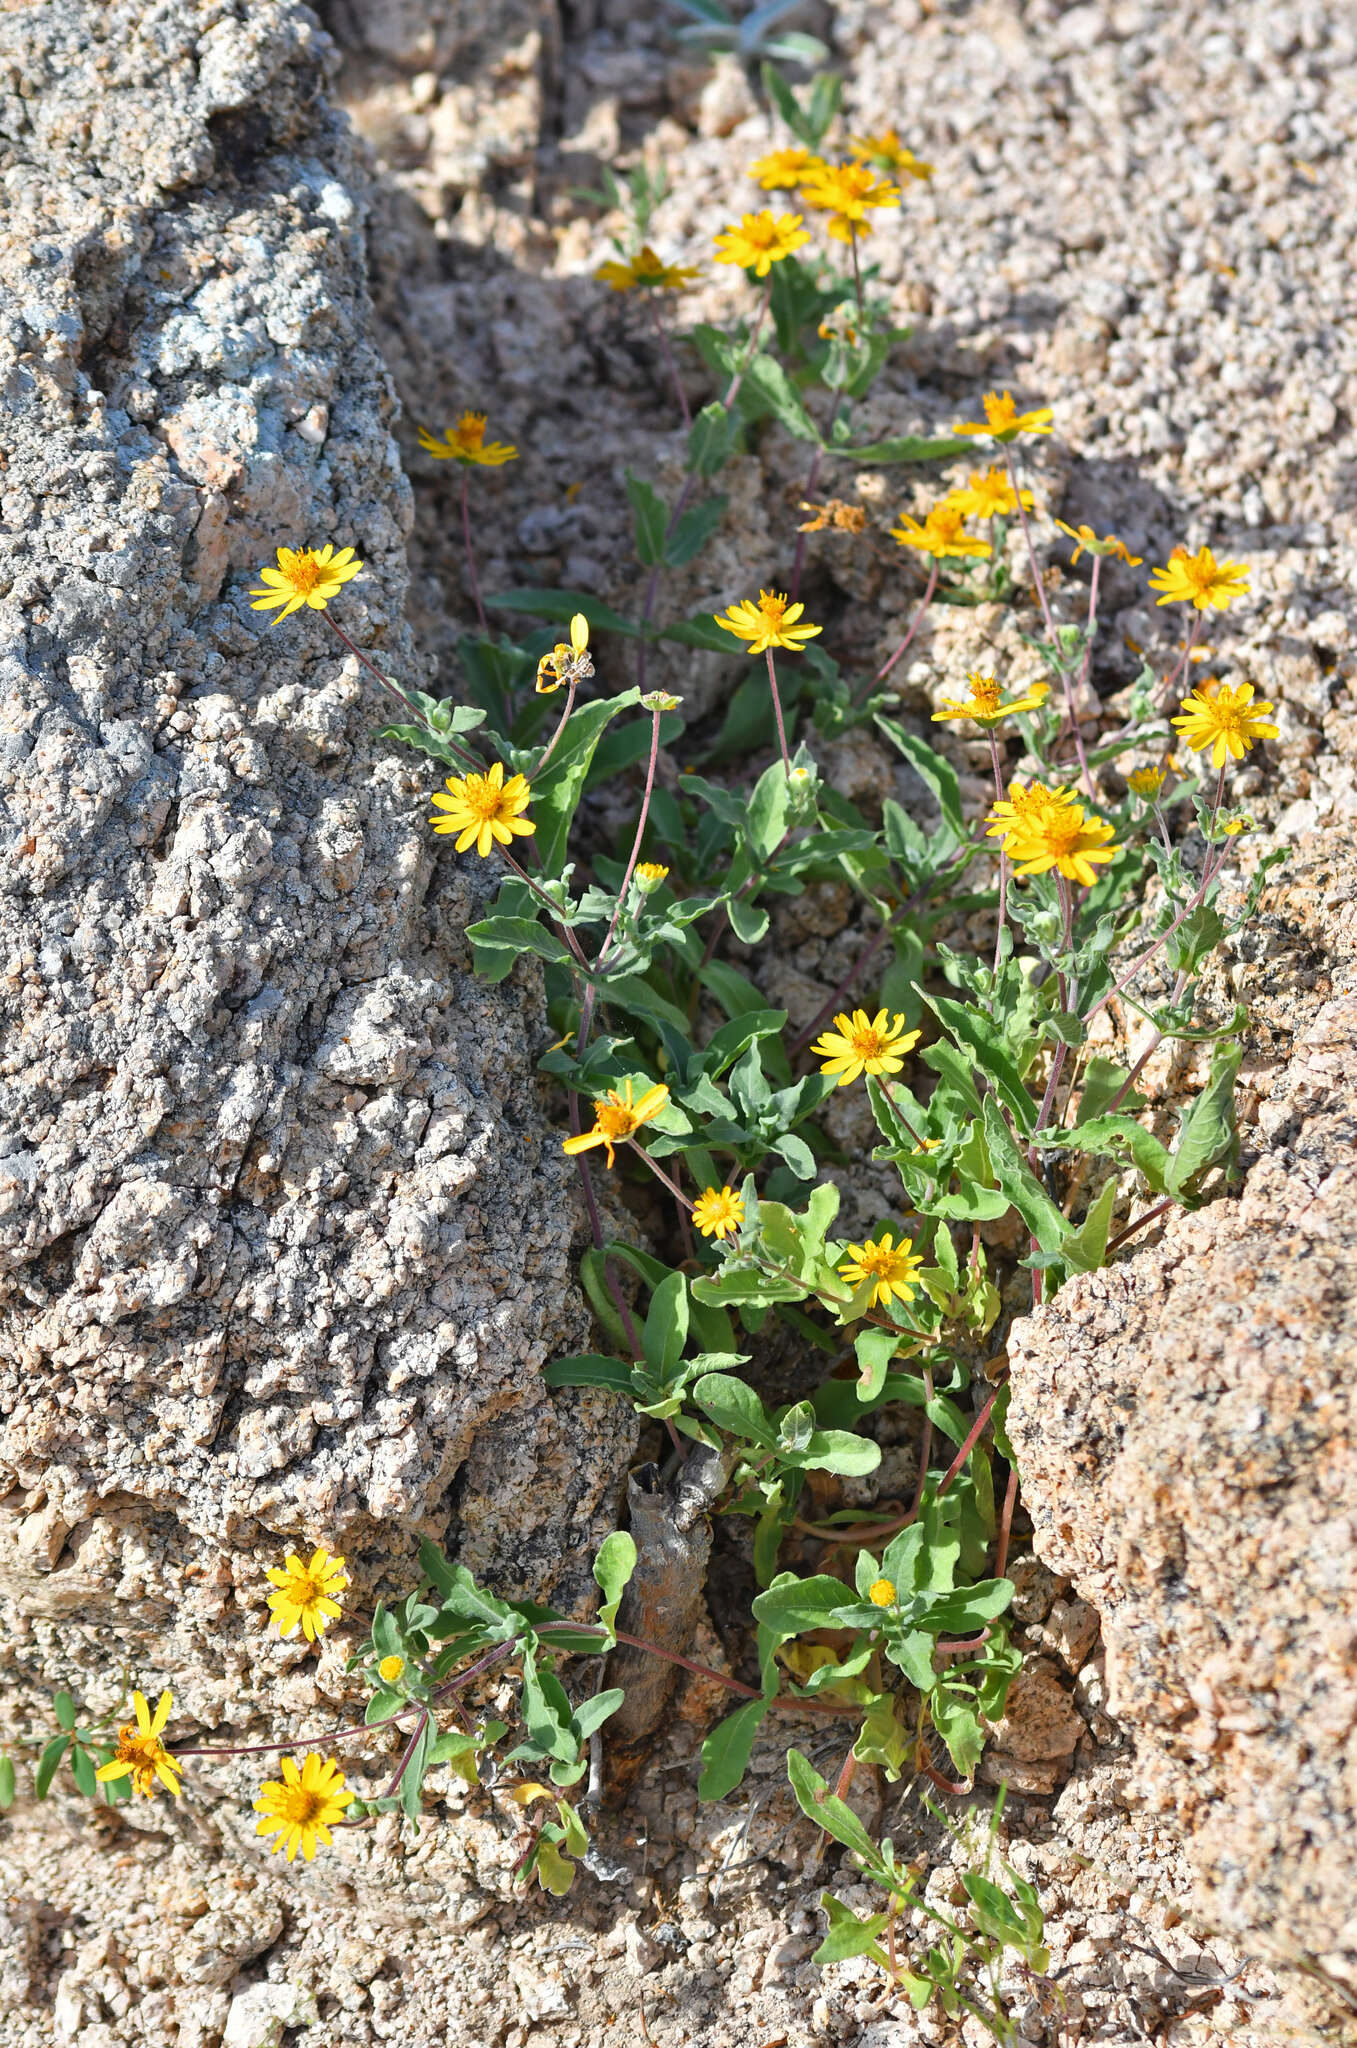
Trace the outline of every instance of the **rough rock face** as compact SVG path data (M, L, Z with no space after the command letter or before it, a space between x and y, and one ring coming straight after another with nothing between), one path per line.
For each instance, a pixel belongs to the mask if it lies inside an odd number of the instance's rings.
M381 696L315 613L276 624L249 610L248 583L279 542L354 544L368 567L339 605L348 632L407 675L413 660L401 623L410 499L390 430L395 404L369 329L361 175L322 94L329 46L304 7L63 3L7 16L11 71L0 129L5 210L3 577L0 584L3 1038L0 1042L0 1490L10 1511L1 1582L14 1601L2 1634L21 1687L65 1682L95 1708L111 1704L110 1628L148 1691L170 1682L184 1711L211 1722L243 1712L261 1677L263 1569L285 1545L322 1541L349 1554L362 1595L430 1529L503 1583L575 1596L611 1510L631 1425L597 1396L545 1399L537 1369L587 1328L571 1279L572 1185L534 1095L531 1054L545 1027L530 980L489 991L471 979L463 932L487 885L466 862L438 860L424 822L428 776L374 732ZM315 1692L298 1676L288 1699L303 1710Z
M1299 852L1289 894L1311 931L1310 994L1291 995L1297 1028L1293 1054L1257 1113L1265 1150L1250 1166L1241 1196L1174 1219L1151 1247L1065 1286L1056 1303L1015 1328L1010 1352L1014 1390L1010 1422L1039 1553L1102 1611L1111 1711L1137 1734L1143 1795L1178 1811L1207 1913L1253 1949L1316 1969L1349 2009L1357 2004L1357 1353L1352 1304L1357 1297L1357 1121L1352 1084L1357 998L1352 972L1357 869L1336 834Z

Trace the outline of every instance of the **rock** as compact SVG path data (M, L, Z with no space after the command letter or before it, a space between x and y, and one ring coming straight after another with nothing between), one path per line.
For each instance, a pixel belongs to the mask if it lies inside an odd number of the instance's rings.
M402 615L411 502L391 432L396 403L373 338L364 231L366 189L344 125L324 99L333 53L308 8L270 0L238 13L201 0L171 9L59 1L4 18L11 67L3 272L16 313L0 339L8 398L0 623L5 702L0 955L7 1018L0 1113L0 1495L0 1591L40 1627L10 1674L23 1700L64 1685L92 1710L112 1706L121 1663L152 1693L171 1684L178 1713L238 1722L287 1702L278 1679L298 1653L266 1648L263 1571L286 1549L321 1542L349 1557L354 1607L408 1583L418 1536L434 1534L505 1591L580 1598L633 1436L622 1403L543 1390L541 1364L584 1340L589 1323L573 1283L574 1181L537 1106L532 1057L547 1028L530 971L493 990L472 979L464 934L496 876L437 849L425 823L430 774L374 731L389 705L314 612L275 622L251 610L247 589L278 543L355 544L366 568L341 599L344 627L402 675L419 674ZM311 1698L342 1688L340 1655Z
M260 1982L252 1985L232 1998L225 2023L221 2048L278 2048L284 2029L310 2027L318 2018L317 2002L313 1994L301 1986L287 1983Z
M1267 1149L1249 1165L1241 1195L1169 1221L1157 1241L1099 1273L1078 1277L1013 1332L1011 1429L1039 1554L1100 1610L1107 1651L1108 1710L1137 1736L1141 1797L1177 1809L1207 1915L1256 1951L1300 1965L1350 2003L1357 1992L1357 1776L1357 1378L1351 1302L1357 1297L1357 1171L1353 1150L1357 992L1351 985L1352 853L1330 840L1326 888L1303 906L1312 933L1306 982L1290 984L1291 1055L1257 1114ZM1276 1005L1276 982L1254 969L1256 1016Z

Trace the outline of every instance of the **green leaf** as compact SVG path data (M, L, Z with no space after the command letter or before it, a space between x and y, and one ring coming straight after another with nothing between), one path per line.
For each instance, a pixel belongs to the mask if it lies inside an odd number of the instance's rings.
M928 1695L929 1713L947 1748L956 1769L965 1777L971 1777L983 1751L984 1741L976 1700L968 1694L941 1685Z
M547 1755L566 1763L572 1763L578 1755L579 1743L571 1725L572 1713L568 1698L559 1680L550 1669L539 1666L535 1655L525 1643L522 1652L522 1710L524 1724L533 1742Z
M35 1795L39 1799L45 1798L71 1739L68 1734L60 1734L51 1738L43 1747L35 1773L34 1784Z
M698 1786L698 1798L704 1802L724 1799L737 1787L744 1775L754 1740L771 1704L768 1698L759 1698L748 1702L717 1724L701 1745L703 1767Z
M675 623L663 629L657 637L688 647L726 655L744 655L744 647L736 637L718 625L714 615L700 615ZM766 696L766 677L764 683Z
M543 1371L543 1379L548 1386L556 1388L569 1386L602 1387L619 1394L631 1394L633 1386L633 1368L620 1358L596 1354L584 1354L560 1358L549 1364Z
M819 1776L803 1753L794 1748L787 1753L788 1777L802 1812L819 1827L870 1864L879 1861L878 1851L860 1820L846 1802L830 1794L827 1781Z
M783 1640L803 1632L828 1625L831 1617L852 1601L852 1593L841 1581L823 1574L800 1580L791 1574L784 1574L770 1587L753 1598L752 1608L756 1621Z
M71 1750L71 1769L77 1788L84 1797L97 1798L99 1788L94 1760L90 1753L80 1743L74 1743Z
M724 1374L708 1374L698 1380L692 1390L694 1400L717 1426L736 1436L765 1448L773 1448L777 1442L777 1433L767 1414L757 1393L743 1381Z
M781 761L776 761L761 775L749 799L746 830L751 848L760 862L766 862L778 848L786 834L790 797L786 773Z
M556 1843L543 1836L538 1840L533 1866L542 1889L557 1897L564 1897L572 1886L576 1865L561 1853Z
M604 1605L599 1608L599 1620L610 1632L614 1629L617 1611L623 1593L635 1568L637 1553L634 1539L626 1531L613 1531L604 1540L594 1560L593 1575L604 1595Z
M74 1730L76 1725L76 1714L74 1702L70 1694L64 1691L60 1691L55 1694L53 1701L53 1709L58 1725L63 1731L70 1732Z
M1186 1111L1170 1161L1166 1192L1179 1199L1193 1191L1193 1184L1212 1166L1233 1158L1238 1144L1234 1094L1236 1077L1243 1057L1243 1045L1237 1040L1227 1040L1215 1046L1207 1086Z
M688 447L688 467L700 477L710 477L716 474L737 448L742 430L739 420L731 415L721 403L713 401L698 413L689 432Z
M588 1741L599 1727L619 1709L625 1697L624 1688L611 1688L594 1694L580 1704L574 1716L576 1730L581 1741Z
M846 1476L862 1476L877 1469L881 1460L881 1447L873 1440L843 1430L818 1430L813 1432L808 1444L796 1461L798 1465Z
M794 383L781 363L771 356L758 352L745 372L746 382L764 398L781 425L798 440L820 443L819 432L804 405Z
M640 701L634 687L612 698L595 700L576 708L563 729L548 766L534 783L532 813L536 828L535 842L545 875L557 877L564 860L569 830L597 746L606 726L618 713Z
M845 1904L826 1891L821 1897L820 1904L829 1922L829 1931L811 1959L820 1966L866 1954L885 1968L889 1968L889 1958L878 1938L889 1925L890 1916L886 1913L868 1915L861 1919Z
M1118 1192L1116 1176L1108 1180L1077 1229L1069 1229L1061 1249L1061 1262L1070 1272L1089 1272L1099 1269L1105 1262L1107 1243Z
M990 1096L985 1099L983 1114L984 1130L995 1175L1003 1192L1020 1215L1043 1252L1057 1255L1062 1251L1066 1230L1065 1218L1030 1170L1011 1133L994 1098Z
M875 722L887 735L931 791L938 803L941 815L958 841L967 837L962 809L958 776L950 764L921 738L909 732L894 719L878 714Z
M0 1812L7 1811L14 1801L16 1788L15 1769L13 1761L8 1755L0 1756Z
M1067 1130L1042 1131L1038 1138L1042 1145L1115 1157L1122 1150L1128 1153L1155 1193L1166 1193L1170 1154L1160 1140L1133 1118L1118 1113L1098 1115Z
M663 561L671 568L684 568L704 550L720 527L729 501L723 496L716 496L688 509L678 520L663 550ZM725 638L728 646L731 638L728 634ZM660 637L676 637L671 633Z
M855 1351L860 1371L855 1387L857 1399L862 1402L875 1402L884 1387L889 1365L899 1348L900 1336L894 1331L875 1326L869 1326L860 1331L855 1341Z
M974 455L974 448L969 440L957 437L931 439L920 437L898 437L870 444L853 446L834 440L834 452L848 460L870 465L934 462Z
M667 508L651 485L628 469L625 473L626 491L632 507L637 557L642 566L654 567L663 559L665 535L668 519Z
M923 995L926 1002L961 1048L970 1054L975 1068L986 1077L1009 1109L1023 1135L1031 1134L1038 1111L1023 1083L1022 1077L1001 1027L984 1009L939 995Z
M510 965L525 952L547 961L561 963L571 959L569 949L546 925L533 918L493 916L466 927L466 935L472 944L475 970L489 981L503 979L501 968L503 957L507 952Z
M765 908L732 896L726 907L731 928L736 938L742 943L748 945L758 944L766 935L770 921L769 913Z
M818 147L819 138L814 133L808 116L801 108L788 84L774 65L766 60L761 64L760 75L765 91L787 127L802 145L813 150Z
M591 628L614 632L630 638L643 637L640 626L625 618L590 593L548 588L530 587L487 596L485 602L488 608L526 613L549 621L568 624L575 613L583 613Z
M683 1354L688 1334L688 1298L686 1276L679 1271L668 1275L653 1292L642 1335L642 1349L647 1364L658 1377L667 1377Z
M754 1013L762 1013L766 1006L766 1000L760 991L743 975L725 963L713 960L700 969L698 978L732 1020Z

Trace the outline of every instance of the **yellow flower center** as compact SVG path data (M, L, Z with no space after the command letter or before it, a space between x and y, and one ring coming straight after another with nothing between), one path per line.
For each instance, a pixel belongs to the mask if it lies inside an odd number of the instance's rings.
M891 1042L887 1034L870 1024L862 1025L850 1023L843 1034L851 1047L855 1057L868 1061L880 1058L889 1051Z
M496 819L500 814L505 792L502 785L493 784L488 775L472 774L466 776L462 799L468 812L482 823Z
M760 590L758 610L769 626L775 630L780 629L786 612L789 606L788 596Z
M289 584L297 595L306 595L311 593L322 579L322 572L314 551L307 549L297 551L278 549L279 565Z
M859 1262L865 1274L878 1281L892 1279L905 1268L907 1255L902 1248L869 1242L864 1248L862 1256Z
M884 1608L895 1603L897 1595L895 1586L890 1580L883 1577L876 1580L869 1589L868 1598L873 1604Z
M985 393L983 401L987 422L991 428L1002 430L1012 427L1017 420L1017 409L1011 393L1000 394Z
M973 675L968 678L973 706L983 715L992 716L998 712L1002 694L1000 686L994 678Z
M308 1829L324 1817L329 1800L325 1792L308 1788L302 1785L286 1786L274 1809L275 1817L285 1820L290 1826Z
M629 1138L639 1126L638 1121L632 1110L623 1103L613 1102L603 1102L595 1105L596 1127L612 1142L622 1142Z
M1249 746L1252 742L1251 727L1254 715L1253 706L1235 700L1223 689L1212 699L1207 715L1213 730L1223 736L1234 737Z
M478 450L482 447L487 420L487 416L482 414L466 413L461 417L454 437L460 445L469 450Z
M962 531L964 516L955 506L941 504L933 508L929 515L926 523L935 535L944 540L954 540Z

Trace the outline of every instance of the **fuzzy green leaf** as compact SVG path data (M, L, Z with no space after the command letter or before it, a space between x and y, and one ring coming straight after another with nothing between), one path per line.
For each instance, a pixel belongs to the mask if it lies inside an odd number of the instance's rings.
M749 1701L717 1724L703 1741L701 1748L703 1767L698 1786L699 1800L716 1801L726 1798L738 1785L743 1777L755 1737L770 1708L771 1700L761 1698Z

